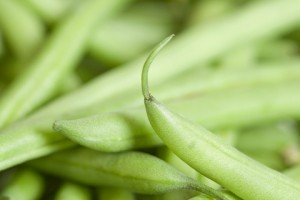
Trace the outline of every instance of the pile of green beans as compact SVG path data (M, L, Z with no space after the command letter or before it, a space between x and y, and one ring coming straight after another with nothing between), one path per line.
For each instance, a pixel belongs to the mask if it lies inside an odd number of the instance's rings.
M163 0L112 0L108 1L100 0L0 0L0 200L111 200L265 200L300 199L300 36L300 0L251 1L241 0L201 0L197 1Z

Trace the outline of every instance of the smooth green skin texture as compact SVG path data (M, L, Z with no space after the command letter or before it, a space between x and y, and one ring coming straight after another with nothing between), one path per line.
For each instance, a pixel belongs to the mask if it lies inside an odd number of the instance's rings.
M79 185L74 183L69 182L65 182L59 189L56 195L55 196L54 200L92 200L92 198L91 191L87 188L84 186Z
M1 196L5 196L12 200L36 200L40 199L41 196L44 189L45 184L43 179L42 176L35 172L30 170L22 170L17 172L17 173L11 182L7 184L1 193Z
M119 188L102 188L104 189L100 189L98 193L98 199L101 200L135 200L135 197L133 193L127 190Z
M241 90L231 90L212 94L196 96L179 99L173 101L167 101L169 107L191 120L195 121L210 129L216 130L232 128L240 128L295 117L299 118L300 114L299 110L300 94L299 95L300 81L296 82L289 82L268 86L252 87ZM114 112L106 113L73 120L59 120L54 123L54 130L62 134L75 142L93 149L102 151L111 152L156 146L164 144L156 135L147 119L147 113L140 107L134 109L130 108Z
M2 31L6 41L15 56L21 59L25 59L31 56L35 53L40 46L44 39L45 35L45 28L39 18L32 13L25 7L16 0L0 0L0 28Z
M234 148L209 131L204 128L200 125L192 122L172 112L160 103L149 93L148 86L148 79L146 79L150 65L158 52L169 40L167 39L160 44L160 45L153 49L145 63L142 74L142 88L147 115L152 127L167 147L171 150L180 158L192 167L202 174L220 184L237 195L246 200L270 200L293 199L299 199L300 195L300 184L284 175L265 166L251 159Z
M40 53L36 58L28 69L15 80L11 86L1 98L0 103L0 128L19 118L27 114L36 108L50 98L55 94L64 77L76 66L85 51L89 37L96 24L105 22L107 19L118 11L132 0L114 0L110 1L94 0L87 1L58 27L49 39Z
M210 188L186 176L163 161L154 156L145 153L137 152L105 153L98 152L82 148L80 148L54 154L47 157L32 161L28 164L42 171L69 179L85 184L95 186L106 186L126 188L134 192L150 194L164 193L169 191L178 190L195 190L203 193L223 200L222 195Z
M63 121L62 120L54 122L53 128L56 132L60 133L75 142L84 146L97 150L107 152L116 152L124 150L157 146L162 144L161 140L153 133L149 124L143 121L147 119L144 117L140 118L136 117L136 112L132 111L133 112L127 113L119 112L103 115L85 118L77 120ZM141 111L140 109L135 111Z
M232 49L284 33L295 27L300 19L298 7L300 3L298 0L277 0L257 3L227 17L227 18L208 25L191 28L181 33L174 42L164 52L164 60L160 60L161 67L156 67L157 71L153 74L155 79L150 81L158 83L164 81L174 75L182 72L213 60ZM103 111L103 109L108 107L108 112L121 106L129 102L124 101L117 105L112 103L112 99L122 99L130 93L139 94L140 90L138 86L140 75L138 69L143 62L145 58L139 58L94 80L80 89L53 102L35 115L2 131L0 135L0 142L1 146L9 141L9 148L3 146L2 150L13 156L9 158L1 158L1 170L9 167L40 156L66 148L69 145L54 144L58 141L62 141L63 137L51 131L50 123L55 119L81 117ZM18 147L20 141L27 147L37 145L30 149L32 153L27 155L26 152L15 151ZM41 127L45 132L50 133L44 135L42 131L38 131L36 127ZM244 34L239 35L237 30L246 30ZM190 52L184 56L177 56L182 52ZM222 37L225 35L229 37L232 36L232 41ZM27 133L21 132L25 125ZM42 146L48 151L40 151ZM130 75L131 79L122 79ZM282 11L279 17L278 10ZM121 83L114 80L123 80ZM31 140L25 140L28 136ZM16 140L13 138L18 138L21 140ZM37 125L33 126L38 121Z

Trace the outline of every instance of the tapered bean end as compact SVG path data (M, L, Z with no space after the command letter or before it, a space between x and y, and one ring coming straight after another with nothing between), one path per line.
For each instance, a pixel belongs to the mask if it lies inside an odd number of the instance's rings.
M62 126L63 128L63 123L60 123L63 121L59 120L56 120L53 124L52 129L53 127L53 130L57 132L62 133L64 132Z
M171 39L175 36L173 33L172 35L166 38L155 47L150 53L144 64L142 74L142 89L143 95L146 100L151 100L152 98L152 97L149 91L148 84L148 74L149 68L154 60L155 58L158 54L163 48L163 47L167 45Z
M53 125L53 127L52 127L55 132L59 133L72 140L73 141L77 142L78 139L79 141L80 135L78 133L78 129L74 126L71 120L56 120ZM79 131L80 133L80 130Z

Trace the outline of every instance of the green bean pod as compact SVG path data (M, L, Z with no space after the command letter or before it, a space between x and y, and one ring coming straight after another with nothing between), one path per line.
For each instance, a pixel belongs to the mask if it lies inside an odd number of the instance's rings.
M260 72L253 72L246 70L246 75L253 74L249 77L245 76L241 76L243 70L230 78L223 77L225 80L215 82L211 79L222 77L221 72L217 75L208 75L206 87L201 87L197 90L198 85L191 87L187 86L193 83L197 83L197 78L190 82L180 81L177 82L178 87L172 88L168 86L157 90L163 99L167 100L171 108L181 113L193 120L203 123L206 127L214 129L237 127L242 127L277 120L288 117L299 116L299 102L300 96L298 92L299 84L295 83L282 84L292 79L298 79L299 73L297 69L298 62L292 63L287 62L286 66L291 65L291 67L285 67L287 71L281 70L279 65L272 71L278 71L270 76L265 76L271 71L273 65L266 65L267 69ZM75 144L68 140L62 135L55 133L51 128L51 124L57 119L65 119L57 121L55 126L59 131L72 140L86 146L103 151L117 151L162 145L161 141L155 133L147 120L147 116L143 108L118 110L119 111L100 114L95 116L69 121L67 119L78 118L83 116L80 110L67 111L64 115L58 113L65 108L57 105L44 108L39 112L27 119L19 122L8 128L1 131L0 138L1 147L0 150L0 170L2 170L31 159L49 154L59 150L68 148ZM98 105L95 105L85 111L85 115L90 115L103 112L103 103ZM242 88L250 86L254 84L255 88L244 89L240 91L231 90L238 86ZM215 94L203 95L215 91L225 90L225 88L230 90ZM78 99L69 99L69 102L74 102ZM110 106L115 105L114 102L110 101ZM252 96L256 94L256 98L253 100ZM200 110L194 109L195 105ZM266 104L269 108L266 112ZM173 91L168 95L169 90ZM75 131L74 127L79 127ZM14 139L19 137L19 141ZM184 90L187 94L185 97ZM280 85L272 85L276 83ZM269 84L274 86L269 87ZM123 100L124 98L117 98Z
M139 94L139 77L138 68L143 62L144 58L142 57L107 73L72 93L64 96L58 99L42 109L41 111L5 130L1 131L0 138L1 148L5 141L10 141L9 149L7 144L2 148L1 155L12 155L14 156L1 158L0 163L1 169L18 164L27 160L59 150L66 148L65 145L57 144L64 140L62 136L52 131L49 122L53 122L56 119L70 119L89 115L101 112L105 109L111 111L128 104L127 98L128 94ZM298 8L299 0L276 0L257 3L227 17L223 20L217 21L211 25L202 26L190 28L182 32L167 52L164 62L160 61L161 65L154 74L155 80L152 80L157 84L162 82L175 75L177 75L188 69L205 64L215 59L234 48L262 40L267 37L279 35L295 27L300 19L300 14ZM30 148L31 154L17 150L20 140L26 148ZM237 38L237 30L244 30L244 26L248 29ZM184 58L177 55L182 51L189 52ZM228 36L233 36L230 40L222 39L225 31ZM20 98L7 98L7 101L16 100ZM37 127L43 126L43 131L37 130ZM24 125L29 132L23 133ZM279 17L277 10L283 10ZM11 165L6 165L2 167L2 163L8 163ZM44 130L50 134L43 135ZM258 13L261 19L257 21ZM172 67L172 70L162 71ZM123 79L128 76L132 77L129 79ZM118 83L114 80L123 80ZM121 101L115 104L116 99ZM295 101L290 104L295 106ZM16 141L12 138L20 138ZM142 100L137 102L142 104ZM25 139L29 136L30 140ZM41 152L41 149L46 150Z
M215 181L242 198L246 200L271 200L294 199L299 199L300 195L300 184L293 180L251 159L234 148L198 124L192 122L170 111L156 100L149 92L148 85L148 73L149 67L157 54L160 50L171 38L171 36L160 43L151 53L144 65L142 76L142 89L145 102L145 106L149 120L154 130L166 145L180 158L195 169L202 174Z
M56 153L56 154L30 162L30 165L40 170L85 184L95 186L107 186L125 188L135 192L150 194L162 193L174 190L195 190L216 198L219 199L224 199L218 192L186 176L160 159L148 154L137 152L105 153L98 152L82 148L69 150L68 151Z
M54 200L91 200L92 198L91 191L87 188L84 186L79 185L74 183L69 182L65 182L59 189L56 195L55 196Z

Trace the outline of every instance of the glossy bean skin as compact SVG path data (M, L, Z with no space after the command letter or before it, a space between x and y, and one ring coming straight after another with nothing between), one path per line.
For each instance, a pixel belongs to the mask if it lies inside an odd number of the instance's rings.
M149 93L148 84L148 73L149 67L157 54L168 42L172 37L168 37L157 46L150 54L144 65L142 76L142 88L145 106L150 123L157 134L168 147L180 158L199 172L215 181L242 198L246 200L269 200L292 199L299 199L300 195L300 184L278 172L271 169L251 159L234 148L200 125L190 121L172 112L159 102Z
M186 176L163 161L151 155L145 153L137 152L105 153L97 152L92 150L80 148L54 154L47 157L32 161L28 164L42 171L69 179L81 183L94 186L108 186L125 188L138 193L154 194L177 190L196 190L220 199L224 199L218 192Z

